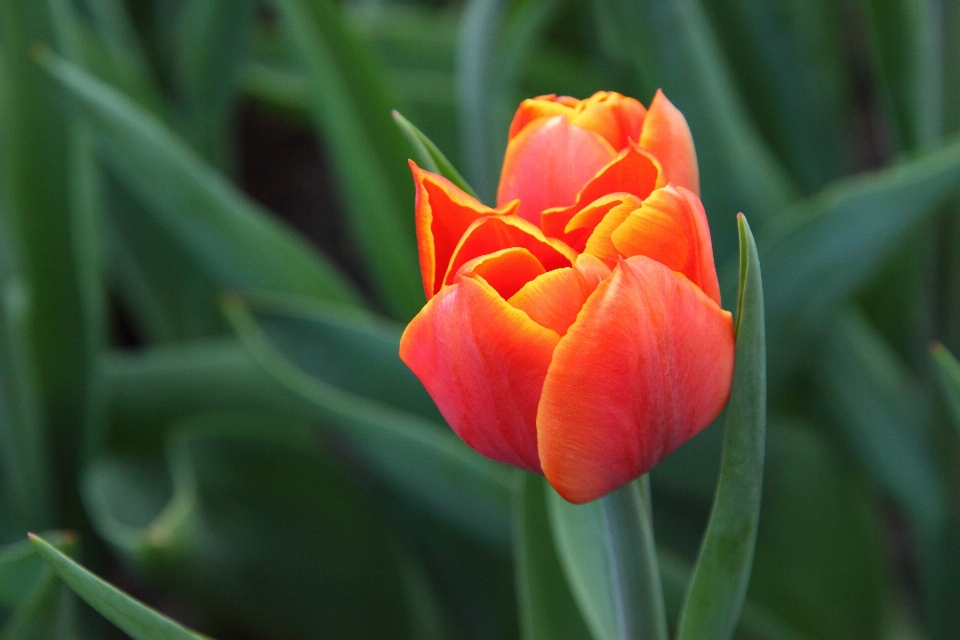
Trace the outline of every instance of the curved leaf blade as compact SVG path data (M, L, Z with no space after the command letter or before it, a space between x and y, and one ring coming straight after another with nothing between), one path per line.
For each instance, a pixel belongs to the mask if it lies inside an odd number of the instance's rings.
M951 410L954 422L960 431L960 363L941 343L936 343L931 346L931 355L936 366L940 388Z
M63 582L92 607L135 640L198 640L206 637L187 629L121 591L90 572L35 534L29 534L30 540L36 550L53 569Z
M429 171L439 174L447 178L465 192L477 199L478 197L476 193L436 145L419 129L397 111L392 110L392 117L417 154L421 166Z
M164 124L112 87L91 76L79 67L45 50L37 50L37 60L73 99L72 104L90 125L109 163L143 200L154 214L213 275L223 288L255 288L299 293L354 304L358 303L359 295L337 268L291 230L274 220L195 153Z
M720 475L710 518L681 614L677 636L678 640L726 639L731 637L739 619L746 598L759 520L763 473L766 421L766 378L763 289L756 245L745 217L740 213L738 221L741 252L740 267L740 293L736 323L737 340L734 378L727 414Z

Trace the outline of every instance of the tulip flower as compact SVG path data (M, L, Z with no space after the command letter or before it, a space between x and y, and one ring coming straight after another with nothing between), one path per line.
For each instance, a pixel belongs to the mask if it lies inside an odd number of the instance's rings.
M493 459L544 475L562 497L577 504L598 498L643 474L712 421L728 401L733 372L734 334L731 315L722 308L707 219L698 196L697 162L689 127L680 113L659 91L647 110L636 100L613 93L599 93L584 101L550 95L522 102L512 122L495 208L487 207L442 177L410 163L416 187L416 224L422 276L428 303L406 328L400 343L400 357L421 380L452 428L470 447Z

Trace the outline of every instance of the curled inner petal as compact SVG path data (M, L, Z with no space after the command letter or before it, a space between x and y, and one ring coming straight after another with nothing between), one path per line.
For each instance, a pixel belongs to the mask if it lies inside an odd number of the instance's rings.
M655 191L624 219L609 237L615 252L622 256L645 255L686 276L716 302L720 305L720 295L706 215L698 198L690 190L668 186Z
M577 254L562 242L546 238L538 228L517 216L491 216L476 220L467 230L456 247L444 280L444 284L452 284L458 270L469 261L477 257L512 247L523 247L539 260L545 270L549 271L558 268L570 266Z
M563 268L545 273L527 282L507 301L513 306L526 312L532 320L563 335L575 320L585 301L596 288L610 273L610 269L594 257L586 254L580 254L573 268Z
M541 213L541 227L546 235L566 241L572 241L565 233L566 226L576 214L596 201L611 194L620 193L627 193L642 199L646 198L653 190L666 184L657 159L634 144L630 144L615 158L598 172L583 188L577 195L574 205L563 207L556 207Z
M485 216L514 214L519 203L511 202L498 209L491 209L464 192L444 177L422 170L411 160L409 164L416 186L416 225L421 271L426 296L428 300L439 290L454 250L466 229L477 219Z
M506 300L515 294L528 283L546 272L538 259L528 249L517 247L512 247L479 257L464 264L459 271L459 275L470 277L478 276L482 278Z

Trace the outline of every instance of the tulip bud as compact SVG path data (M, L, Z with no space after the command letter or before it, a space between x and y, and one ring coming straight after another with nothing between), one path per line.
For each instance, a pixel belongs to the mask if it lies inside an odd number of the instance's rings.
M658 90L648 111L638 101L613 93L599 93L584 101L550 95L522 102L514 118L500 182L497 210L486 207L445 179L410 164L417 189L416 215L421 267L428 303L406 328L400 343L400 356L418 376L455 432L471 447L490 458L543 474L563 497L576 504L596 499L643 474L710 423L728 401L733 372L734 336L731 314L722 310L709 230L698 194L698 173L693 143L685 119Z

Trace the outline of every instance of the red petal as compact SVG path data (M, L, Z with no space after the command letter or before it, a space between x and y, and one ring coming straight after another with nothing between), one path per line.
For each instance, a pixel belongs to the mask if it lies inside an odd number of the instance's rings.
M541 217L541 227L546 235L566 241L570 239L565 234L565 227L575 215L592 203L607 195L624 192L644 199L655 189L666 184L658 162L651 154L631 144L595 175L577 195L575 203L571 206L544 211Z
M519 215L535 224L539 224L541 211L548 208L573 204L580 189L616 155L616 151L598 134L569 123L565 117L560 115L533 121L508 143L496 200L500 204L520 199Z
M532 320L563 335L575 320L584 303L600 282L610 274L610 268L592 256L583 254L577 258L575 267L559 269L545 273L523 285L516 294L507 299L510 304L526 312Z
M511 247L521 247L530 251L540 262L547 271L570 266L575 259L576 253L560 241L546 238L538 228L518 216L492 216L477 219L464 233L454 252L448 269L443 280L444 284L451 284L461 266L478 257Z
M610 277L601 282L555 350L544 385L537 418L540 457L544 473L557 491L570 502L583 503L600 497L650 470L653 466L711 422L723 408L729 396L734 362L734 336L731 316L686 279L647 257L637 256L621 261Z
M544 377L559 336L529 319L526 314L506 303L496 291L480 278L459 277L456 284L441 290L407 326L400 343L400 357L419 378L454 431L471 447L489 458L541 473L536 438L536 414Z
M471 277L478 276L482 278L505 299L510 298L530 282L546 272L538 259L529 251L523 248L513 247L482 256L468 262L459 270L459 274L465 277Z
M720 291L713 257L711 240L706 215L698 197L686 189L669 186L655 191L619 225L610 238L616 252L625 257L636 255L645 255L686 276L719 305L720 301Z
M510 203L496 210L487 207L460 189L444 177L421 169L411 159L409 163L416 187L416 226L421 270L426 296L428 300L438 291L455 247L466 229L477 219L484 216L514 214L518 203Z
M658 90L651 104L644 122L639 141L641 147L650 151L659 160L669 183L689 189L699 195L698 165L692 135L686 120L680 111Z

